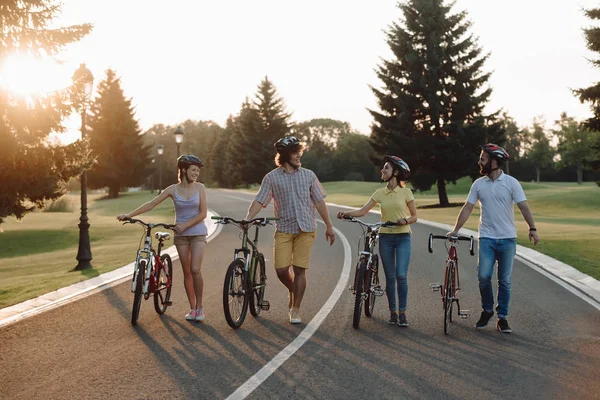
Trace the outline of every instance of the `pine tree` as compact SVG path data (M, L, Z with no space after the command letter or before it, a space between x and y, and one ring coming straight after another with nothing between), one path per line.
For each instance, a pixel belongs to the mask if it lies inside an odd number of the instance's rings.
M382 83L382 89L372 87L381 111L369 110L374 119L371 136L373 146L380 156L391 154L404 158L410 166L413 173L411 180L412 185L419 190L427 190L437 183L439 201L442 206L449 204L445 184L468 174L478 157L479 147L489 133L490 118L483 116L483 108L491 93L491 89L486 87L490 74L481 71L488 56L478 46L476 40L469 32L471 25L467 18L466 12L452 13L453 1L448 6L444 0L407 0L398 4L402 14L399 23L393 23L387 32L387 42L394 54L393 59L383 61L378 67L377 74Z
M85 144L80 141L68 146L53 146L48 143L48 136L52 133L60 133L65 131L62 121L74 110L69 100L72 98L70 89L32 98L25 98L9 92L0 86L0 225L8 215L21 219L36 206L43 207L46 201L58 198L66 192L66 185L69 179L77 176L90 165ZM9 0L0 2L0 65L10 55L32 55L38 57L43 54L51 56L59 54L67 44L78 41L91 31L91 24L86 24L52 29L48 28L60 12L60 6L52 0Z
M292 115L285 112L284 102L279 96L274 85L266 77L259 85L255 98L252 103L245 102L236 121L241 137L238 143L243 143L245 150L237 154L244 159L244 180L246 184L260 183L265 174L274 168L274 144L277 140L290 133L290 125L289 120Z
M108 69L106 73L106 79L101 82L98 87L98 96L91 106L89 122L90 128L90 144L92 153L96 158L96 163L88 174L88 180L90 187L95 188L109 187L109 198L117 198L121 188L128 186L138 186L144 183L146 179L153 171L151 164L151 146L145 145L138 123L134 116L134 110L130 99L126 99L120 84L120 80L112 70Z
M584 122L584 127L594 131L600 131L600 82L597 82L593 85L588 87L575 90L572 92L580 98L581 103L589 103L593 116L588 119ZM584 29L584 34L588 49L596 53L600 53L600 27L597 26ZM596 136L595 143L591 145L596 155L587 164L595 170L600 170L600 136ZM594 22L600 21L600 8L584 10L585 15ZM592 65L596 67L600 67L600 59L591 60ZM600 182L596 183L600 186Z

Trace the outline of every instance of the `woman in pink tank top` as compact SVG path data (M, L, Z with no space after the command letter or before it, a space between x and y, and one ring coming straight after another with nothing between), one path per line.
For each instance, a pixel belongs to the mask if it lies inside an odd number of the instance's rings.
M144 204L128 214L120 214L117 219L122 220L125 216L130 218L151 210L166 199L170 197L174 201L176 219L174 243L178 252L184 275L184 285L190 306L190 310L185 317L188 321L203 321L205 317L202 303L203 291L203 278L201 272L202 261L206 244L207 227L204 221L207 216L206 190L203 184L196 181L203 163L198 157L191 155L183 155L178 158L177 165L179 173L179 182L168 187L152 200Z

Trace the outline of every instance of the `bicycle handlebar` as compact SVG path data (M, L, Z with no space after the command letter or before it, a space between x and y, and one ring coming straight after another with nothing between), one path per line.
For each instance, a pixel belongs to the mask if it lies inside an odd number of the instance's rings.
M436 235L430 234L428 242L428 250L431 254L433 251L433 239L440 239L447 240L451 242L462 241L470 241L469 249L471 256L474 256L474 240L473 236L468 237L464 236L452 236Z
M351 222L359 223L359 224L369 228L391 227L395 226L399 226L396 222L392 221L379 222L375 223L368 223L351 216L344 216L343 219L348 220Z
M174 224L156 223L148 223L141 220L127 217L126 217L121 221L125 221L124 224L131 223L138 223L151 229L158 227L163 227L167 229L174 230L172 229L176 226Z
M276 221L281 218L275 217L269 217L255 218L249 221L243 220L236 220L230 217L222 216L212 216L211 219L213 220L217 220L216 224L217 223L225 224L232 223L239 225L256 225L265 226L272 223L270 221Z

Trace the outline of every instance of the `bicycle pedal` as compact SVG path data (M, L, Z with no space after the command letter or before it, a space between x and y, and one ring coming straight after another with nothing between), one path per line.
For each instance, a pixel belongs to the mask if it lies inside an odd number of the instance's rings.
M467 319L469 316L469 311L467 310L463 310L459 311L459 317L463 319Z
M374 288L373 291L374 295L378 296L382 296L386 293L385 292L383 289L379 288Z
M265 311L268 311L270 308L270 303L267 301L263 300L260 306L261 309Z
M432 291L437 291L441 290L442 285L438 283L433 283L429 284L429 286Z
M172 306L172 301L166 301L165 300L164 305L168 306Z

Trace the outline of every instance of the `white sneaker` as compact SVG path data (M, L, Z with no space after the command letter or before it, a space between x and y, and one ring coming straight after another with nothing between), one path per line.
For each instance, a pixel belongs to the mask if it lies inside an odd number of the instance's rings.
M204 321L205 317L205 312L204 314L203 308L199 308L197 309L196 310L195 320L197 321Z
M191 310L186 314L185 319L189 321L194 321L196 317L196 310Z
M300 324L301 322L299 311L297 308L291 308L289 314L289 320L291 324Z

